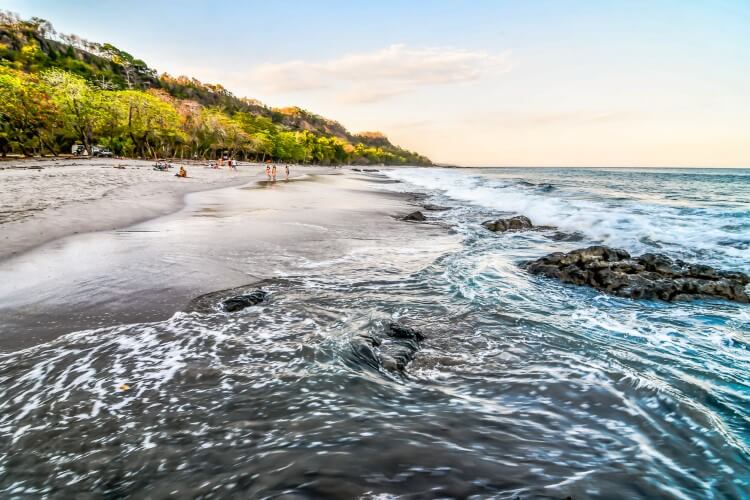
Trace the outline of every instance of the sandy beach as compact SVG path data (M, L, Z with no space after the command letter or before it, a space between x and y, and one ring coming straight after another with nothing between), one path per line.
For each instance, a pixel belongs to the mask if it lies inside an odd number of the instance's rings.
M72 234L119 228L178 210L182 204L184 195L193 192L243 184L255 178L261 178L263 166L255 164L243 164L236 172L226 167L219 169L208 168L205 163L199 164L184 163L189 173L189 178L177 179L173 176L181 164L175 163L174 168L167 172L153 171L153 161L125 159L57 159L0 161L0 260L38 245Z
M0 174L0 187L3 191L2 249L0 255L0 352L42 343L67 332L113 325L166 319L199 295L246 284L268 277L303 274L352 264L346 260L399 240L402 254L413 252L417 264L426 262L441 249L440 238L450 240L443 228L411 225L395 218L414 209L407 196L380 190L381 183L392 182L375 174L324 167L292 166L290 182L267 183L263 165L240 165L239 172L188 165L188 180L152 170L150 162L127 160L92 160L6 164ZM428 245L419 236L425 232L439 237Z

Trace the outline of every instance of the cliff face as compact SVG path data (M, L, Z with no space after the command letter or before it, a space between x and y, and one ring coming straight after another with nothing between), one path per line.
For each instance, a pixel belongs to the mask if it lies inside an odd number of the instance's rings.
M381 133L372 131L354 135L338 122L297 107L271 108L256 100L236 96L219 84L203 83L196 79L183 76L174 77L166 73L159 75L143 61L111 45L86 41L76 36L57 33L49 22L34 18L29 21L24 21L0 10L0 61L12 67L29 72L36 72L52 68L61 69L82 76L99 87L111 89L162 89L177 99L193 101L205 107L218 108L231 115L240 112L267 118L282 129L293 131L308 131L315 134L335 137L355 145L360 144L373 148L380 148L411 159L414 164L430 164L428 159L395 146Z

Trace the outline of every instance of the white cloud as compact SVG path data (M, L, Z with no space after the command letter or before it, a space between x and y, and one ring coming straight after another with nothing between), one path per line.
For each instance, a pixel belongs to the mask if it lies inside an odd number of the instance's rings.
M506 72L512 69L508 51L496 56L487 52L448 48L410 48L400 43L374 52L346 55L339 58L321 62L292 61L278 64L268 64L257 67L251 76L271 92L288 92L321 89L328 89L336 92L339 98L346 102L374 102L424 86L455 84L477 80L485 76Z

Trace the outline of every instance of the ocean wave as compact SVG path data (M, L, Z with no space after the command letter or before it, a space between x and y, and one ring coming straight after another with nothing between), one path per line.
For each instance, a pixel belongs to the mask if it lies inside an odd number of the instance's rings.
M697 203L687 206L666 202L671 184L661 184L660 191L654 192L654 187L633 183L632 188L635 193L627 199L623 197L622 188L615 189L597 180L580 179L575 182L565 178L554 184L545 181L511 180L493 175L493 171L483 172L417 168L387 170L386 174L405 183L399 189L417 189L440 192L450 199L494 211L500 214L522 214L528 216L536 225L554 225L565 231L581 231L592 241L623 248L635 254L658 250L677 258L700 261L719 267L748 271L750 266L746 253L747 244L750 240L750 206L739 205L732 208L714 208ZM540 175L527 168L528 176ZM540 188L553 185L554 189Z

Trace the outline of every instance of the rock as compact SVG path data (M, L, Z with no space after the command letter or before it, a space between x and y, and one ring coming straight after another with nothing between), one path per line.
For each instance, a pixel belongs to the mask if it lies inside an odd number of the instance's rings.
M421 341L425 338L421 331L396 323L392 322L387 324L385 330L388 337L412 340Z
M222 307L225 312L235 312L258 304L262 302L267 298L268 294L267 292L261 290L257 290L246 294L240 295L228 298L221 303Z
M451 209L450 207L446 207L432 204L425 204L421 206L423 207L423 209L430 211L446 211Z
M482 223L482 226L494 232L519 231L535 228L528 217L520 215L505 219L499 219L495 221L486 221Z
M425 337L421 331L395 322L386 323L382 336L374 335L369 333L356 335L351 341L354 358L359 362L375 368L382 368L386 370L401 373L405 370L406 366L414 359Z
M750 301L745 289L750 280L750 276L739 272L720 271L706 265L688 264L680 260L674 260L662 254L649 253L633 258L625 250L602 246L593 246L566 253L556 252L526 264L526 269L533 274L539 274L557 279L567 283L590 286L614 295L628 298L671 301L707 298L721 298L746 304Z
M402 220L407 221L426 221L426 217L424 215L421 211L415 211L403 217Z
M551 239L555 241L565 241L570 242L581 241L584 239L584 235L579 232L568 233L560 231L556 231L556 232L548 236Z

